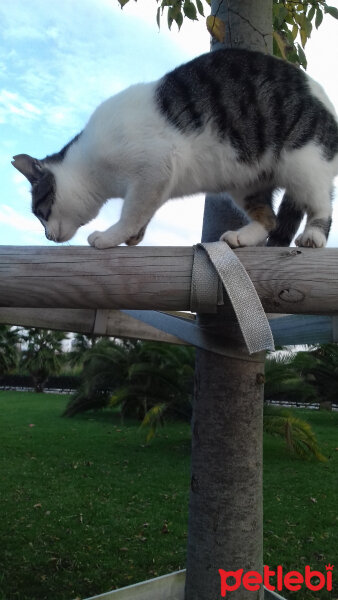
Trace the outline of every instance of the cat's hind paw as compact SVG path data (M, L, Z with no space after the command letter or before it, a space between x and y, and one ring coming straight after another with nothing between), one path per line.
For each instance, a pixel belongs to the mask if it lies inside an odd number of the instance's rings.
M232 248L236 248L241 246L240 239L239 241L238 231L227 231L221 235L220 240L226 242Z
M322 248L326 246L327 239L325 235L322 231L315 227L310 227L307 229L295 239L295 245L299 247Z

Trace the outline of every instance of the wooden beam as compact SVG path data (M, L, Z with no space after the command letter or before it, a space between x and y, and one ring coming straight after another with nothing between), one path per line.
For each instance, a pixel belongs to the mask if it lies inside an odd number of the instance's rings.
M191 272L193 257L193 249L189 247L153 248L138 247L134 248L120 247L107 250L98 250L88 247L29 247L1 246L0 251L0 306L42 308L97 308L112 309L127 308L167 310L189 309Z
M190 310L190 290L193 259L193 247L122 247L106 250L98 250L88 247L27 247L1 246L0 251L0 307L123 309ZM338 314L338 249L312 249L270 248L240 248L236 252L252 280L266 312L296 314Z
M80 333L93 336L97 324L100 320L100 312L108 313L103 330L96 330L96 335L101 335L122 338L158 341L182 345L196 345L195 336L191 336L191 340L185 341L169 332L172 328L170 320L167 331L160 330L156 327L117 310L71 309L59 309L17 308L0 307L0 324L6 324L16 326L33 327ZM277 346L338 342L338 316L298 315L278 315L268 315L274 339ZM193 313L178 313L174 315L183 317L197 329L197 325ZM213 342L217 353L217 338L219 347L226 341L213 333ZM175 331L178 326L175 322Z
M16 308L0 307L0 324L16 325L26 327L33 327L81 333L88 335L94 334L122 338L158 341L182 345L184 342L175 336L160 330L155 327L142 322L117 310L71 309L63 309L57 308L52 310L44 308ZM101 313L106 313L101 319Z

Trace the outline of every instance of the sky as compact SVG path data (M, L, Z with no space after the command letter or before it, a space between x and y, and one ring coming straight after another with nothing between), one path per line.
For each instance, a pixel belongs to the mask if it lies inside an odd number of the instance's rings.
M11 164L12 155L26 153L39 158L58 151L83 128L96 106L105 99L134 83L155 80L174 67L200 54L209 50L209 35L203 21L195 22L185 21L180 32L173 26L170 33L164 21L159 31L156 22L156 0L132 0L121 10L117 0L59 0L53 3L42 0L13 0L0 3L0 174L1 181L0 204L0 243L14 245L40 245L53 244L45 239L43 227L31 213L29 183ZM143 245L192 245L200 240L203 214L203 198L199 196L169 202L160 209L148 227ZM338 22L328 15L319 30L313 32L306 48L309 74L322 84L338 111L338 78L337 73L338 39ZM104 230L118 220L122 200L114 199L105 204L96 220L81 228L68 245L87 244L87 236L94 230ZM336 196L333 225L328 246L338 246L338 193Z

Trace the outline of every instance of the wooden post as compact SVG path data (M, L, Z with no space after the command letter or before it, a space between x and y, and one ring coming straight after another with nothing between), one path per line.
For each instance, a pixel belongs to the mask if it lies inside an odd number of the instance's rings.
M262 468L262 423L264 368L264 353L250 357L245 351L234 317L226 320L221 310L217 316L202 316L199 323L207 328L222 331L228 343L229 357L223 357L201 350L197 350L194 405L193 410L191 482L189 512L186 600L215 600L220 597L221 587L220 568L226 571L251 570L262 573L263 563ZM226 25L225 43L229 46L264 50L271 47L271 37L264 35L272 31L272 0L261 0L223 1L215 0L212 4L212 14L216 14ZM241 225L241 217L231 204L227 208L213 197L206 203L202 241L215 241L224 230L237 228ZM253 593L241 585L231 593L232 600L263 599L263 588ZM228 579L229 584L235 581Z

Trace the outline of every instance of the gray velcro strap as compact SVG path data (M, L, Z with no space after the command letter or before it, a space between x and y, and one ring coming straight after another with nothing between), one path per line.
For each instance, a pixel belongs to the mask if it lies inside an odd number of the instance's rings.
M218 304L223 304L223 293L217 271L213 266L207 253L203 248L204 244L199 244L194 247L193 267L192 272L191 287L190 308L191 312L202 313L216 313Z
M265 313L253 284L243 265L231 248L224 241L195 245L195 252L192 277L191 298L191 311L196 312L217 312L217 305L224 303L220 293L220 281L223 285L232 304L248 350L250 354L264 350L274 350L274 343L272 333ZM210 260L206 259L207 254Z

